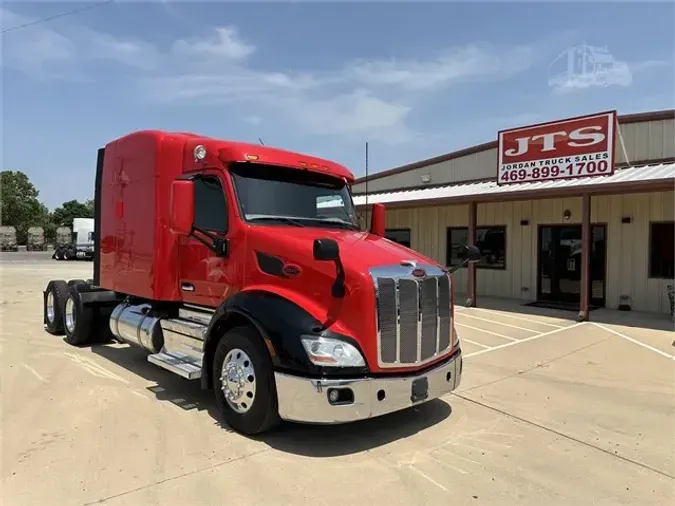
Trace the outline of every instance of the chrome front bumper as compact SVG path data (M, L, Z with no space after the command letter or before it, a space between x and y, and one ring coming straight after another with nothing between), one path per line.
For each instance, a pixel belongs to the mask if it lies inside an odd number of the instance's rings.
M282 419L290 421L324 424L342 423L366 419L390 413L423 403L451 392L460 385L462 370L462 359L461 350L457 350L446 363L418 375L351 379L311 379L274 372L278 397L279 414ZM413 399L413 382L424 390L424 377L428 386L426 398ZM342 402L333 405L329 400L330 391L337 389Z

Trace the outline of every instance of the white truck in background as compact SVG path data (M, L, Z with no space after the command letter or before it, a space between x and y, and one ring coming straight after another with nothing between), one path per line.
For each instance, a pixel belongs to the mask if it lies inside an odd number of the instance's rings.
M59 246L55 249L52 258L59 260L74 260L78 259L93 260L94 252L94 242L93 238L94 228L94 218L74 218L70 243Z

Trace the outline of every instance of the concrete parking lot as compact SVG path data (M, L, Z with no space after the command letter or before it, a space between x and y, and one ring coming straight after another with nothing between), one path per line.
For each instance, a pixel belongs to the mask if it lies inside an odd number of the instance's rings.
M276 433L249 439L228 430L220 421L210 393L147 362L143 352L121 344L76 348L42 330L42 291L49 279L90 278L92 263L53 261L48 254L7 253L0 256L0 375L2 399L2 498L5 505L224 505L330 505L361 504L395 506L469 504L502 505L672 505L675 495L675 335L669 322L623 316L613 321L611 312L591 312L592 323L576 324L573 313L517 309L458 308L456 318L466 359L462 384L456 393L417 408L357 424L328 427L285 424Z

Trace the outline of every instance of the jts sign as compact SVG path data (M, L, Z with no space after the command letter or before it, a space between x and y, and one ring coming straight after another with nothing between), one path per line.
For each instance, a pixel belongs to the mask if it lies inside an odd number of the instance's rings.
M498 171L497 180L498 184L528 182L567 178L587 177L614 174L614 159L616 111L603 113L514 129L499 132Z

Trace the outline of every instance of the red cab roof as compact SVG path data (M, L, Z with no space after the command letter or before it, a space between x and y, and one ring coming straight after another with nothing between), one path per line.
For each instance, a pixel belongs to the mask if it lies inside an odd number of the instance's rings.
M200 145L205 146L207 153L207 161L215 161L216 158L225 163L242 162L262 163L282 166L321 173L345 179L351 184L355 179L353 173L343 165L324 159L304 154L262 145L219 139L188 132L169 132L157 130L144 130L129 134L129 136L154 137L158 144L165 142L180 143L185 145L184 156L184 170L194 170L200 168L201 164L195 161L193 156L194 148Z

